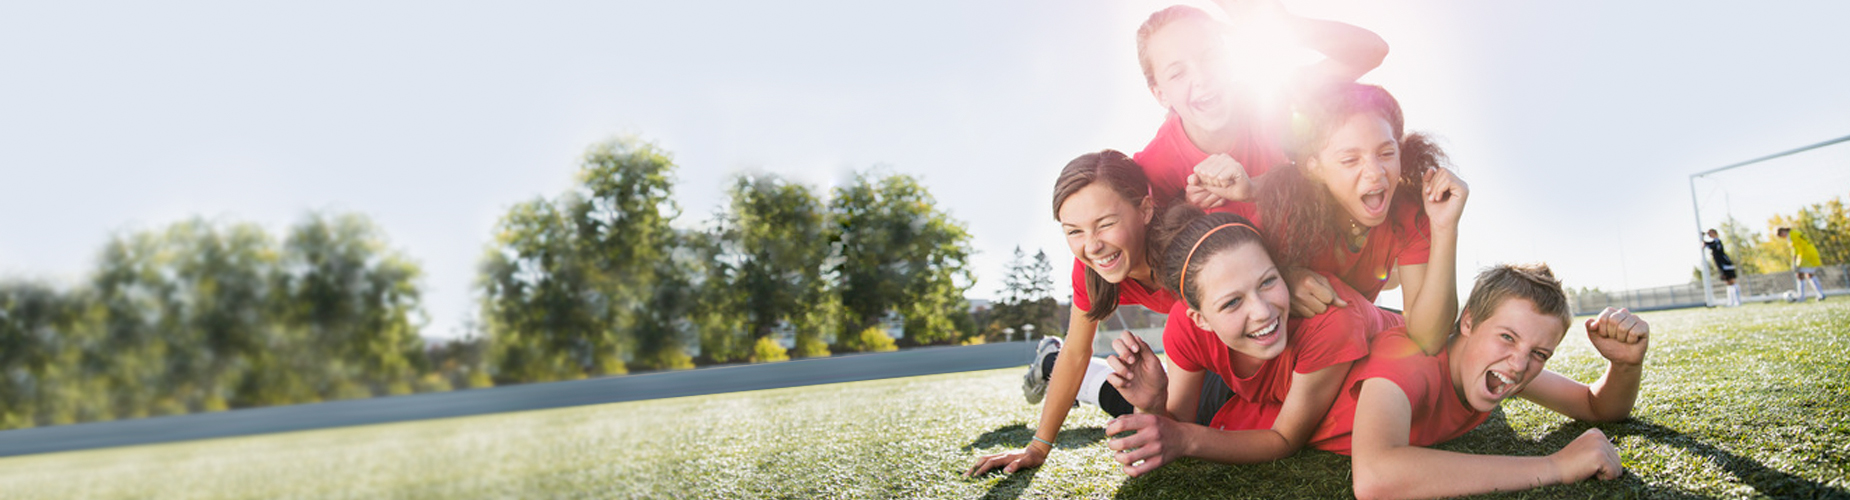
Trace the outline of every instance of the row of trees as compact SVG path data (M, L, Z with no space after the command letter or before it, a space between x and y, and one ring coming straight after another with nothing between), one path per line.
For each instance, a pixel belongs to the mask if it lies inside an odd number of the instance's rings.
M826 192L767 174L740 174L728 187L728 203L697 229L671 227L680 210L672 200L674 163L664 150L631 138L595 145L585 155L572 190L514 205L497 224L477 274L479 316L474 333L462 339L429 344L418 336L424 321L417 263L390 247L384 232L361 214L310 214L277 238L255 224L188 220L164 228L119 234L107 242L89 280L67 289L29 281L0 281L0 429L555 380L720 363L774 361L846 351L894 350L897 346L975 342L1030 323L1042 334L1057 332L1050 265L1043 252L1030 259L1017 248L1003 302L978 320L962 295L975 281L967 269L971 238L912 176L864 172Z
M574 188L554 198L540 198L516 205L497 223L495 240L481 262L481 309L498 382L534 382L709 364L825 356L834 351L890 350L896 346L966 342L979 334L962 293L975 283L966 265L972 250L966 228L937 208L935 200L915 177L863 172L823 195L816 189L765 173L739 175L728 188L728 204L697 230L670 226L680 209L672 200L674 163L664 150L636 139L619 139L595 146L584 156Z
M383 233L364 216L310 214L279 241L257 225L188 220L161 229L121 234L106 242L90 281L65 291L40 283L14 281L0 284L0 417L1 428L221 410L226 408L309 402L487 384L486 374L470 370L468 348L459 344L429 355L417 333L421 318L418 265L389 247Z
M1716 228L1727 246L1728 253L1737 266L1737 272L1742 276L1790 271L1793 263L1793 254L1789 243L1773 234L1777 227L1788 227L1800 229L1818 249L1821 260L1828 265L1850 262L1850 213L1842 198L1834 198L1828 201L1803 207L1794 214L1776 214L1767 221L1765 234L1730 217ZM1713 276L1720 276L1712 261L1704 259ZM1693 270L1693 280L1701 282L1700 270Z

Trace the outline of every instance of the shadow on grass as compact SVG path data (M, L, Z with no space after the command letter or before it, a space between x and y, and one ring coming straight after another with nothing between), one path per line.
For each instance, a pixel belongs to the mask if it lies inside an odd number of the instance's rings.
M1032 440L1033 432L1023 424L1008 424L984 433L971 443L961 448L967 452L1004 444L1013 449L1023 448ZM1031 483L1041 468L1037 467L1010 474L987 491L983 498L990 499L1018 499ZM1089 446L1105 438L1103 427L1083 427L1063 430L1055 440L1055 449L1074 449ZM1005 474L998 468L983 475Z
M1615 424L1597 425L1576 421L1557 430L1544 437L1543 442L1559 442L1564 445L1590 428L1598 427L1612 439L1633 436L1680 449L1708 460L1734 476L1735 481L1750 486L1760 494L1774 498L1850 498L1850 492L1769 467L1751 458L1745 457L1700 441L1681 432L1646 420L1634 419ZM1629 471L1622 480L1637 481L1639 488L1649 490L1656 489L1644 483ZM1657 489L1652 496L1659 496L1667 494L1697 496L1686 492Z
M984 433L971 443L962 447L963 451L969 452L980 448L987 448L1002 444L1017 448L1025 447L1033 436L1032 430L1021 424L1008 424ZM1105 435L1102 427L1082 427L1062 430L1055 440L1055 447L1061 449L1068 449L1086 447L1103 440Z

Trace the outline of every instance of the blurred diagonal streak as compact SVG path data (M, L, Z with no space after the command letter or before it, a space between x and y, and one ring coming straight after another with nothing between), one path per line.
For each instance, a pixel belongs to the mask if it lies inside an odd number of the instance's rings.
M1010 342L971 346L929 347L886 353L848 355L765 364L728 366L571 381L263 408L244 409L220 412L0 431L0 456L10 456L384 423L757 390L1026 366L1034 348L1031 342Z

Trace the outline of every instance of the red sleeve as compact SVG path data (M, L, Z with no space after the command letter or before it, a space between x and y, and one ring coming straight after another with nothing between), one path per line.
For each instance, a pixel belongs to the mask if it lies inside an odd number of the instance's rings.
M1369 355L1368 340L1371 329L1378 329L1370 303L1336 277L1326 275L1339 296L1350 303L1350 307L1332 308L1314 317L1295 321L1299 322L1291 331L1289 341L1295 344L1298 352L1293 368L1293 372L1308 374L1337 364L1355 361Z
M1167 316L1162 340L1165 353L1177 367L1190 372L1199 372L1204 370L1208 362L1202 358L1203 352L1198 343L1202 337L1197 326L1186 316L1187 306L1178 301L1169 311Z
M1150 183L1152 193L1157 195L1159 202L1182 195L1186 183L1186 178L1192 172L1196 162L1189 162L1183 155L1176 137L1186 140L1186 133L1182 131L1179 117L1173 113L1169 113L1156 135L1143 150L1133 155L1133 159L1143 170ZM1190 150L1194 147L1192 143L1187 143Z
M1349 380L1355 381L1347 390L1352 391L1352 396L1359 397L1360 385L1367 380L1377 378L1385 379L1397 385L1407 396L1410 403L1415 409L1431 390L1427 372L1435 365L1407 335L1404 329L1397 328L1381 335L1372 345L1372 355L1362 363L1353 366Z
M1431 233L1430 222L1421 206L1415 205L1411 212L1410 221L1403 226L1407 229L1399 236L1401 249L1398 254L1395 266L1424 264L1429 261L1431 242Z
M1083 263L1076 257L1073 262L1072 281L1073 298L1072 302L1079 310L1089 312L1091 307L1085 279L1087 270Z

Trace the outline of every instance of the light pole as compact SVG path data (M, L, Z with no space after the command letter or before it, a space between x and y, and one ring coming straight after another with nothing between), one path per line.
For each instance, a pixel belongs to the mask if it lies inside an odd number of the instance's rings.
M1034 341L1033 332L1035 328L1033 324L1027 324L1020 327L1024 333L1024 340L1029 341Z

